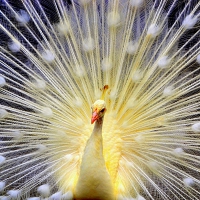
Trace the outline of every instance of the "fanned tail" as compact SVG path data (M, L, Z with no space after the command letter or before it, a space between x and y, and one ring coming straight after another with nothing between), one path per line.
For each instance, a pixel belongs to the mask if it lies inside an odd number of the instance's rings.
M172 1L115 0L107 1L73 0L69 6L64 0L54 0L52 7L56 13L57 21L53 25L46 11L39 0L34 1L28 0L22 2L24 11L15 9L8 1L4 0L5 11L1 11L0 28L3 39L0 43L0 125L1 129L0 156L0 190L6 191L12 197L27 197L35 195L36 191L43 197L49 197L52 192L61 191L65 196L58 192L54 197L73 198L73 193L78 177L82 154L88 138L92 132L92 128L90 124L91 106L93 102L101 97L103 85L108 85L108 90L105 96L107 108L103 126L104 152L105 161L114 186L116 199L130 198L163 199L198 199L200 179L199 135L200 131L199 104L200 75L199 70L200 57L199 26L199 15L200 1L185 1L182 9L176 13L176 17L171 19L179 4L178 0Z

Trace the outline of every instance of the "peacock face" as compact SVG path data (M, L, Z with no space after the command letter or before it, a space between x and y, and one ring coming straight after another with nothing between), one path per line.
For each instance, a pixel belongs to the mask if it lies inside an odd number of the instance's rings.
M93 124L96 120L101 119L104 115L106 111L106 105L104 100L98 100L96 101L95 101L91 108L92 108L92 113L91 124Z

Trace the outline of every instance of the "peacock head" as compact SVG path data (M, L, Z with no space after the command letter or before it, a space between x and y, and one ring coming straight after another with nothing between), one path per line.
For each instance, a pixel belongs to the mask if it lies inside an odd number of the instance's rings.
M91 124L92 124L97 120L98 120L102 119L106 111L106 105L104 100L98 100L96 101L95 101L91 108L92 108L92 113Z

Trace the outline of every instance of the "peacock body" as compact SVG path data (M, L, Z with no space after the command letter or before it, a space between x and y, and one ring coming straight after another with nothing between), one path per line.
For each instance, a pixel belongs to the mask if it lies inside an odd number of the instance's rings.
M198 200L200 195L200 96L199 92L200 86L200 46L199 35L200 2L195 0L186 0L182 2L175 0L72 0L71 3L61 0L40 1L36 0L22 0L17 6L8 0L1 0L0 31L1 38L0 45L0 195L2 200L15 199L23 199L36 200L42 199L57 200L82 199L114 200L185 199ZM103 96L107 108L101 125L91 125L91 106ZM104 86L108 87L106 93Z

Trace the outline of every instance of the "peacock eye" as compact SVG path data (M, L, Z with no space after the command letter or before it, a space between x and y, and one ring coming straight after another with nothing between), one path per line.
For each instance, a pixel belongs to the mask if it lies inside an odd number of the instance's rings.
M105 108L104 108L99 112L102 112L102 114L105 110Z

